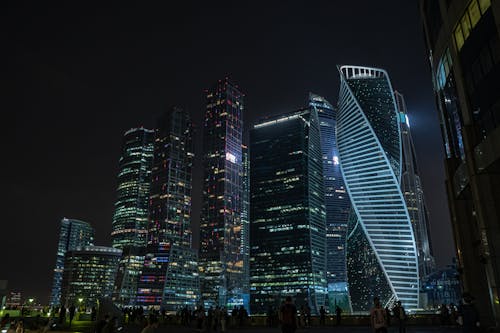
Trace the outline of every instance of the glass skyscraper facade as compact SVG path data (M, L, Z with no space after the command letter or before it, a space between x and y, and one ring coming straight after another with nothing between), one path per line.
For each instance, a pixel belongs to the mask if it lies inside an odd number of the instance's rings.
M410 219L403 195L400 188L401 168L401 141L399 115L390 81L386 72L380 69L354 66L343 66L339 69L341 81L336 128L340 163L347 190L351 199L352 208L348 224L347 257L349 290L353 311L366 311L371 308L374 295L380 297L383 306L390 305L399 299L408 310L418 308L419 286L419 275L415 240Z
M113 293L115 280L122 251L118 249L110 247L92 246L83 246L67 252L65 258L65 265L62 283L61 304L67 307L73 305L77 306L81 305L87 307L97 306L99 298L111 298ZM81 303L78 299L82 299Z
M326 294L326 234L320 129L316 107L312 107L268 119L253 126L250 135L250 186L251 190L250 203L250 267L251 309L252 313L267 313L269 306L279 306L286 296L292 296L297 305L309 304L313 314L318 314L319 308L325 304Z
M200 231L200 272L202 276L201 285L202 297L205 305L215 305L224 306L243 305L248 308L248 290L244 289L244 248L242 240L242 184L243 166L242 145L244 96L236 84L226 78L218 81L211 89L206 91L206 108L203 132L203 165L204 171L203 198Z
M52 306L56 306L60 305L61 295L61 287L65 265L65 256L67 251L75 250L78 247L93 245L94 235L94 230L90 224L86 222L74 219L62 218L60 226L60 232L58 246L56 256L56 262L53 279L53 285L49 304Z
M327 268L326 272L330 304L330 310L334 310L335 305L339 305L345 310L349 309L347 289L346 252L346 237L348 216L351 205L344 182L339 161L339 157L336 137L335 132L335 124L336 110L324 97L311 93L309 95L309 106L316 108L320 127L323 171L326 216Z
M147 233L149 200L153 153L154 131L143 128L133 128L125 132L119 162L119 168L117 180L117 196L111 234L113 247L120 249L124 252L119 266L114 301L122 305L133 305L135 301L138 279L142 270Z
M249 269L250 249L250 162L249 149L247 145L242 145L242 211L241 215L242 227L242 236L241 234L242 244L241 249L243 256L243 290L247 291L245 298L250 296L248 292L250 289L250 273ZM244 303L249 305L249 299L245 299Z
M191 228L192 171L194 158L193 147L193 130L190 118L186 111L178 107L174 107L160 118L155 133L153 164L151 177L148 236L144 266L138 285L136 304L158 309L162 308L168 311L175 311L184 306L195 306L199 295L199 285L196 254L191 250L192 233Z
M402 147L402 159L401 188L412 224L415 238L418 258L420 279L422 279L433 272L435 268L435 264L430 239L430 225L423 190L421 179L419 173L416 153L410 129L410 125L405 101L403 95L395 90L395 100L398 108Z
M500 326L500 246L500 219L500 91L499 87L500 67L500 2L488 0L420 0L419 5L422 16L429 63L442 135L445 158L446 187L457 254L459 277L464 289L473 294L481 319L481 326Z

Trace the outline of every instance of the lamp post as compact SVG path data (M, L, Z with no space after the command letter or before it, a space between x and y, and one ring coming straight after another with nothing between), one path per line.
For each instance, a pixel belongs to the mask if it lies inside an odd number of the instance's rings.
M28 309L30 316L33 309L33 306L34 298L29 298L28 301Z
M84 298L78 298L79 308L79 312L83 311L82 310L82 304L84 300Z

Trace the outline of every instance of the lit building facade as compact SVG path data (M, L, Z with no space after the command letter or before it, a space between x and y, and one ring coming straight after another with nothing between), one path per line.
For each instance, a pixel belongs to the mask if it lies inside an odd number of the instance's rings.
M147 247L143 270L138 285L136 304L147 307L162 308L168 311L177 311L180 305L195 307L199 294L199 285L196 254L191 250L192 233L191 228L192 173L194 155L193 150L193 128L188 112L178 107L174 107L159 119L155 134L153 162L150 193L149 221ZM179 293L171 293L178 288Z
M111 234L113 247L123 250L117 276L114 301L122 305L133 305L135 301L138 280L143 266L147 234L149 198L153 153L154 131L140 127L128 130L124 133L121 155L119 161L119 168L117 180L117 196Z
M247 291L247 294L249 298L250 282L250 272L249 268L250 252L250 162L249 149L247 145L242 145L242 210L241 214L242 232L241 238L242 244L241 249L243 256L243 290ZM249 304L249 300L245 300L245 303Z
M10 292L9 292L5 305L7 308L8 309L16 309L22 306L22 299L21 292L17 291L12 291Z
M402 147L402 153L401 188L412 224L416 243L417 252L419 267L419 276L422 279L433 272L435 268L435 261L432 253L432 249L430 239L430 225L423 190L422 184L418 168L416 152L411 134L409 120L405 101L403 95L395 90L395 100L398 108Z
M99 298L111 298L113 293L115 280L122 251L118 249L110 247L92 246L84 246L68 251L65 257L65 264L62 282L61 295L61 305L68 307L72 305L78 306L81 305L87 307L97 306Z
M426 43L434 87L445 153L446 183L451 219L457 251L458 267L463 288L474 296L481 318L481 326L500 326L500 223L500 119L500 28L500 2L487 0L421 0L420 4Z
M456 268L456 265L447 265L447 268L436 270L424 278L423 277L422 290L425 295L425 300L426 304L421 306L422 308L437 309L443 304L453 304L457 307L460 303L462 298L462 292L459 278L459 274Z
M345 310L349 309L347 289L346 250L346 241L347 223L351 204L344 182L339 161L337 143L335 132L335 123L336 111L332 105L324 98L311 92L309 95L309 106L316 108L320 127L323 171L326 217L327 267L326 273L328 286L330 305L332 311L337 304Z
M202 297L205 305L233 307L233 305L243 305L248 308L248 290L244 290L244 254L242 240L242 182L243 168L242 144L243 124L242 115L244 107L243 101L244 95L236 85L227 78L217 82L212 88L206 91L206 108L203 137L203 161L204 175L202 212L200 230L200 272L202 276L201 285Z
M398 113L390 81L385 71L373 68L353 66L342 66L339 70L341 79L336 130L341 168L353 208L348 223L347 257L349 290L353 311L366 311L370 309L374 296L379 296L384 307L400 300L407 309L414 309L418 307L419 294L419 276L415 240L409 214L400 188L401 168L401 139Z
M78 247L93 245L94 235L94 230L90 224L86 222L74 219L62 218L60 226L60 230L58 246L56 256L56 263L54 271L52 293L51 291L50 304L52 306L56 306L60 305L61 293L61 286L65 264L65 256L67 251L75 250Z
M327 292L326 273L326 235L320 130L316 107L312 107L271 118L254 125L250 133L250 184L251 189L250 206L250 267L251 309L252 313L266 313L270 305L279 306L286 296L292 296L298 306L309 304L313 314L318 314L321 306L325 305Z

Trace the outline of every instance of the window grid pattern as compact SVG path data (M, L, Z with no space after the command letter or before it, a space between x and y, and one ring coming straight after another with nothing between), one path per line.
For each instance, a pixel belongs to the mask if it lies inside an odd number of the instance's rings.
M418 308L418 271L414 237L405 202L399 186L401 147L397 114L391 86L385 71L371 68L348 66L344 66L340 68L341 74L341 85L336 129L339 148L340 160L347 188L357 220L354 224L356 231L360 227L369 244L380 269L374 271L383 273L378 279L386 279L393 295L370 295L383 297L382 301L388 304L396 299L400 299L407 309ZM358 144L361 136L364 143L360 148ZM363 269L358 268L356 272L361 273ZM353 300L353 310L355 306L356 300Z

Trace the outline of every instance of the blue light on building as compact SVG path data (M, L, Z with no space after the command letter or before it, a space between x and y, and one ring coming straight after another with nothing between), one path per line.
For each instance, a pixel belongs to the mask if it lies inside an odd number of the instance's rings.
M387 73L383 70L374 68L354 66L343 66L339 69L341 81L336 129L340 162L347 190L351 199L352 208L348 224L347 258L349 289L353 311L366 311L370 309L374 295L380 297L383 306L390 305L399 299L408 310L418 308L419 292L419 275L415 240L410 219L403 195L400 188L401 166L401 139L399 123L399 116L392 89Z

